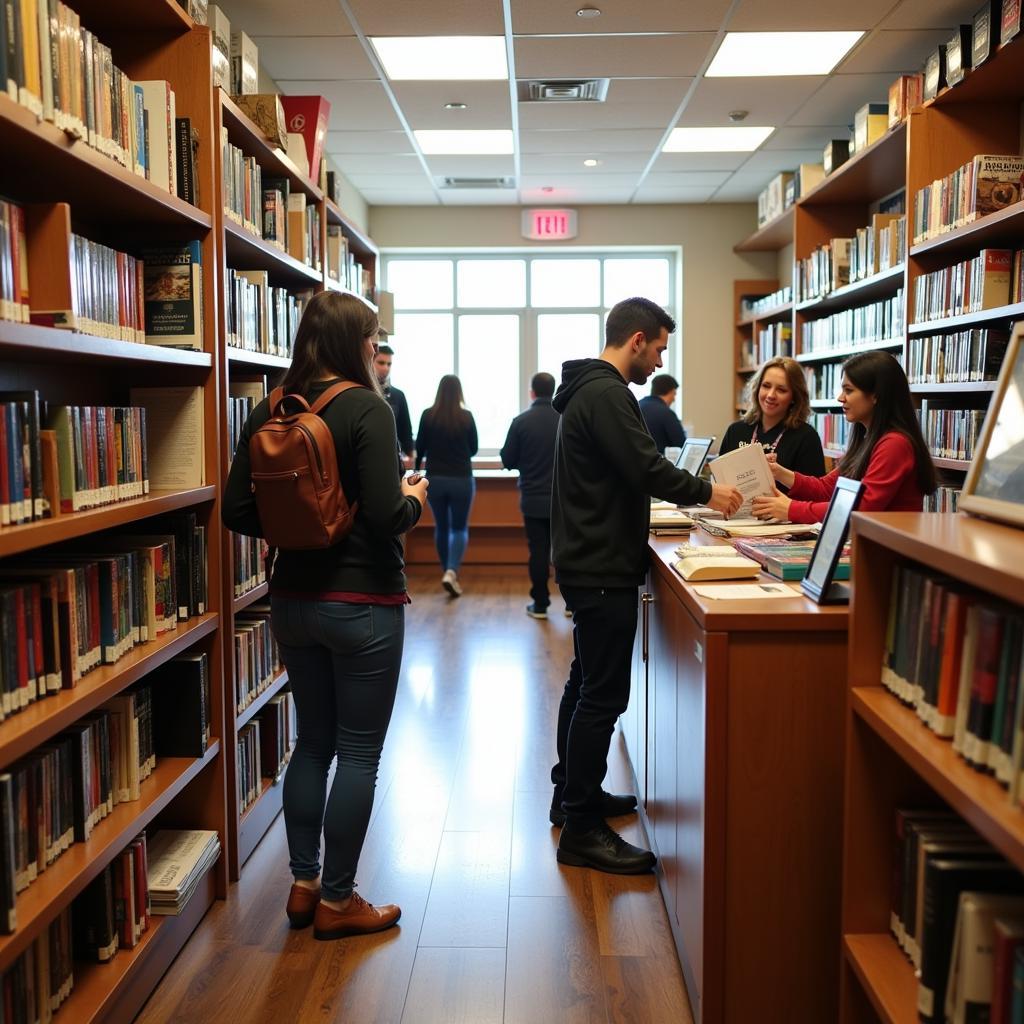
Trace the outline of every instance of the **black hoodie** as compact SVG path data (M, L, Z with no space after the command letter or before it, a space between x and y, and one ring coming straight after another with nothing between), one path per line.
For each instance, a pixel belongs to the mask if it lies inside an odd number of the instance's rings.
M558 584L589 587L630 587L642 584L648 565L647 546L651 496L685 505L703 504L711 497L712 485L676 468L658 452L635 398L615 366L601 359L581 359L563 363L562 381L552 405L561 415L556 444L551 513L553 557Z

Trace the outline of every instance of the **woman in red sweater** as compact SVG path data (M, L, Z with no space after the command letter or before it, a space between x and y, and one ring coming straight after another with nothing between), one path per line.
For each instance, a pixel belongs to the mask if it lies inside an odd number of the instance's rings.
M882 352L867 352L850 357L844 364L841 390L837 398L852 429L846 452L836 469L822 478L795 473L773 461L771 467L776 480L789 488L789 494L754 498L753 511L756 516L805 523L822 522L839 475L864 482L860 511L921 511L923 496L934 491L936 484L934 467L924 441L903 368L892 355Z

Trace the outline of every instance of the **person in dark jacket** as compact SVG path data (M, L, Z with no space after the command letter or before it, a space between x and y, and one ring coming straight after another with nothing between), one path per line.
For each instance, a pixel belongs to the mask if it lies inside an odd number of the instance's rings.
M635 796L607 794L602 788L614 724L628 706L633 645L637 622L637 592L648 567L647 546L651 496L685 505L705 504L730 516L742 505L742 495L734 488L702 481L675 467L657 451L628 383L643 384L660 363L675 321L650 299L634 298L617 303L606 320L606 345L600 357L564 363L561 383L552 404L561 417L557 435L552 492L552 539L556 579L568 604L574 609L574 656L559 708L556 742L558 760L550 773L554 789L549 820L563 826L556 855L560 863L625 874L648 872L656 861L654 854L624 841L603 819L634 811Z
M555 441L559 419L551 404L556 382L551 374L540 372L531 379L531 407L513 419L500 455L504 468L519 470L520 503L529 550L529 567L531 604L526 607L527 614L536 619L546 619L550 599L548 587L551 545L550 526L551 487Z
M373 366L384 397L394 413L399 448L407 460L407 467L412 465L414 454L413 437L408 403L404 393L392 385L390 377L394 354L393 348L385 344L379 344L374 359Z
M293 884L285 910L293 927L313 925L315 938L326 939L377 931L397 923L401 909L393 905L374 907L353 891L355 875L372 808L378 765L396 694L403 649L406 588L401 536L418 521L426 497L427 481L401 482L394 420L370 368L378 322L368 307L355 297L327 290L310 299L297 331L292 362L282 383L285 393L302 395L310 404L332 384L345 379L361 385L338 395L321 413L334 441L340 484L350 504L359 504L351 533L329 548L278 551L270 585L271 623L295 702L298 736L282 791ZM267 399L258 404L243 427L223 497L222 520L229 529L250 536L263 536L257 504L251 488L250 438L271 416ZM329 768L337 755L337 768L329 797L326 788ZM320 866L321 837L325 847L322 876Z
M465 408L461 382L456 375L446 375L440 380L434 404L422 413L416 440L416 469L426 460L426 474L431 482L430 504L435 520L435 544L443 572L441 583L452 597L462 596L462 587L457 575L469 540L468 519L475 491L471 460L478 450L477 428L471 412Z
M651 394L639 400L639 407L649 431L660 453L664 454L666 447L682 447L686 439L686 433L672 408L679 386L677 381L669 374L659 374L654 377L651 384Z

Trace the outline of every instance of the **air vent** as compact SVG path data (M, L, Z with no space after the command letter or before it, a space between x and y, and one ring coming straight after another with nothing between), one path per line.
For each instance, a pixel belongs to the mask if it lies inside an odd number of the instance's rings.
M440 182L440 187L446 189L511 189L515 187L515 179L511 177L444 177Z
M520 102L605 102L610 80L608 78L584 80L535 80L518 82L518 98Z

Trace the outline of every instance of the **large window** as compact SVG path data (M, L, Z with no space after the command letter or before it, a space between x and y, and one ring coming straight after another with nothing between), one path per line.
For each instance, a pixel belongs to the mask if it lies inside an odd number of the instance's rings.
M415 431L422 411L431 405L441 376L457 373L479 429L481 454L494 454L502 446L510 420L528 404L529 379L538 371L548 371L559 380L563 361L598 355L603 345L603 326L607 312L616 302L634 295L645 295L676 315L676 258L674 252L550 253L534 251L528 253L384 254L383 263L384 286L395 295L394 382L407 396ZM678 341L672 342L665 370L679 377Z

